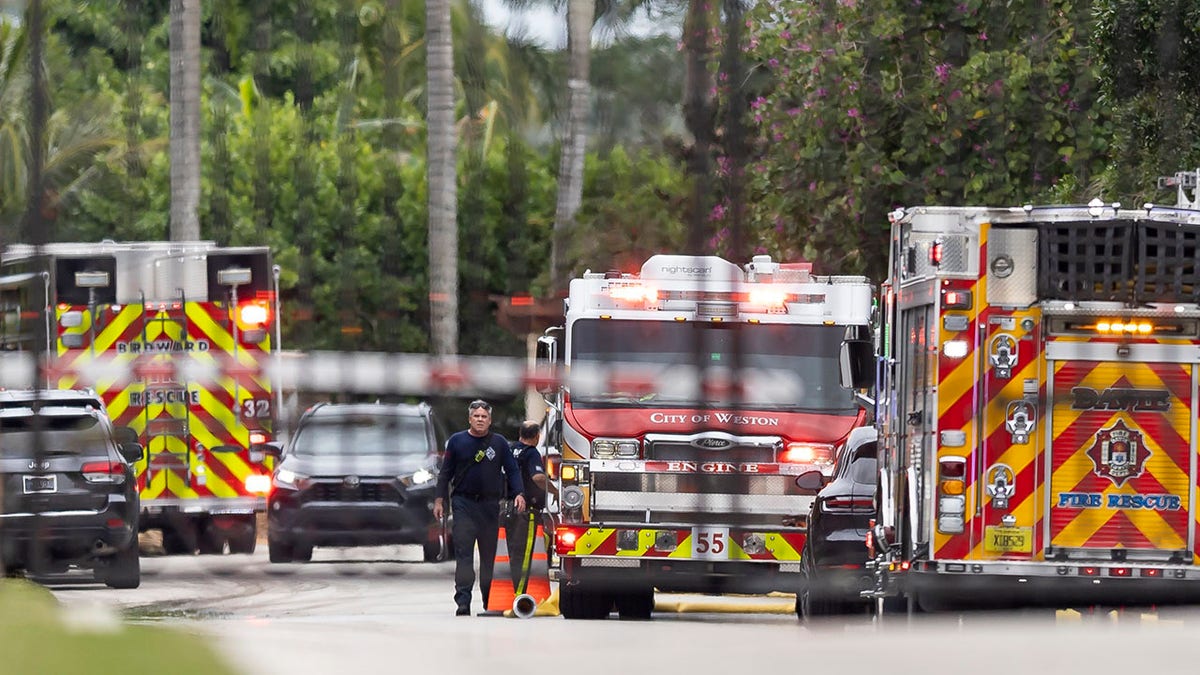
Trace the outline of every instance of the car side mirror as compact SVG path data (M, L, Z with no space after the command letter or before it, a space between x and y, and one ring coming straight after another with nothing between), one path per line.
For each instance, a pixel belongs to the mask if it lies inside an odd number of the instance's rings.
M831 480L819 471L808 471L796 477L795 484L802 490L813 492L817 492L824 487Z
M114 426L113 431L113 436L115 441L120 444L131 443L139 443L137 432L129 426Z
M119 451L121 455L128 463L132 464L142 460L145 455L144 449L138 442L121 442L119 445Z

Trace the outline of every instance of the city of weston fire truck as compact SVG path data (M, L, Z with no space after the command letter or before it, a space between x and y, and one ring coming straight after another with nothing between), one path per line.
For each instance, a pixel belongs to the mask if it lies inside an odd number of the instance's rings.
M1180 601L1200 585L1197 551L1197 428L1200 339L1200 210L1148 205L1138 210L1093 201L1090 205L1004 208L920 207L893 211L889 278L881 290L884 306L879 368L861 368L865 343L847 344L847 364L859 363L857 385L878 377L879 480L877 521L866 543L874 552L875 590L867 592L881 609L905 607L932 611L966 606L1057 605Z
M271 440L276 403L273 387L265 372L278 341L277 271L265 247L219 247L211 242L106 243L53 243L37 249L22 245L8 247L0 263L0 350L43 350L47 376L42 385L52 388L92 387L100 394L114 423L135 429L148 454L136 467L142 510L140 529L161 528L167 553L203 552L254 552L256 537L256 513L263 511L270 486L269 458L250 447Z
M872 287L863 276L812 276L810 263L776 263L759 255L743 267L714 256L654 255L636 273L589 273L570 282L564 326L546 331L538 356L563 371L560 388L545 392L552 411L548 435L550 473L559 494L548 510L554 529L552 565L560 583L560 608L565 618L602 618L615 608L622 617L649 617L656 591L752 592L797 590L806 519L814 495L796 486L796 477L815 468L830 474L837 446L866 418L852 391L840 385L838 358L848 325L866 330L872 314Z

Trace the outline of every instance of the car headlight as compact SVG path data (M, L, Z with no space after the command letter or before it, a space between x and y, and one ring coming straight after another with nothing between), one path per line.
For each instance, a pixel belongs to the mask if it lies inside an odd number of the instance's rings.
M277 469L273 477L273 482L276 487L295 490L301 489L308 477L296 473L288 469L282 467Z
M436 479L436 474L432 471L426 468L422 468L409 475L403 475L399 477L401 483L408 487L414 487L428 484Z

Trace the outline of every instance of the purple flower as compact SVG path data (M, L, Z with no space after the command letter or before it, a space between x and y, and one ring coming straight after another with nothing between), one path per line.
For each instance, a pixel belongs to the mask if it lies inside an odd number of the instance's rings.
M779 63L778 59L774 58L770 58L768 62L768 65L772 68L778 67Z
M944 84L948 81L952 68L951 64L947 63L942 63L934 66L935 75L940 82Z
M726 210L723 204L715 204L710 212L709 221L721 221L725 216ZM722 233L726 232L722 229Z
M981 31L978 37L979 41L987 41L988 39L988 35L987 37L986 31Z
M791 117L795 117L799 115L802 110L798 107L793 107L786 111L787 115Z
M851 108L847 110L847 115L852 118L860 118L861 116L860 111L856 108Z

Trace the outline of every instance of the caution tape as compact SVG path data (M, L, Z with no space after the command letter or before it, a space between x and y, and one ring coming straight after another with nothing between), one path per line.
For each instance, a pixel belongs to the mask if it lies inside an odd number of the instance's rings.
M75 386L105 389L140 382L184 382L202 386L253 377L266 379L283 391L414 395L431 394L473 396L517 393L531 389L547 389L563 383L577 393L619 393L624 396L669 398L675 396L708 400L735 400L752 391L755 401L789 403L800 400L805 384L797 373L781 370L712 368L641 363L579 364L568 371L550 366L532 366L525 358L472 356L439 357L425 354L369 352L280 352L250 363L225 353L131 354L98 353L95 357L70 365L51 359L38 362L31 353L15 352L0 355L0 388L28 389L70 375Z

